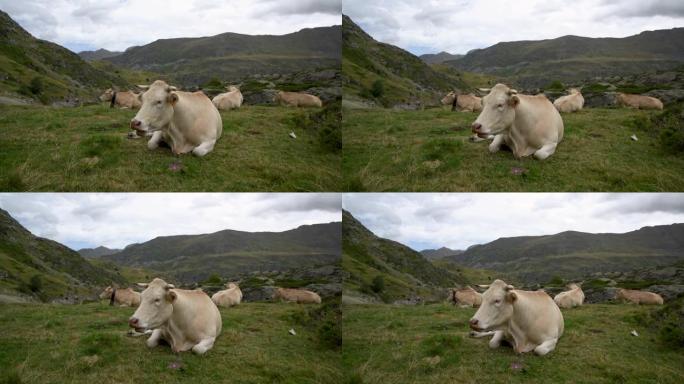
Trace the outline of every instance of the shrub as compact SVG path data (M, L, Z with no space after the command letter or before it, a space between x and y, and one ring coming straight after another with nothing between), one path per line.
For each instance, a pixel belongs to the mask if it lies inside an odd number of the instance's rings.
M44 86L42 78L38 76L37 76L32 79L28 88L33 95L38 95L42 93L44 89Z
M547 285L554 286L560 286L564 285L564 280L562 277L558 276L554 276L547 284Z
M30 280L28 285L29 289L33 292L39 292L43 289L43 284L42 279L40 275L37 274L32 276Z
M373 292L377 293L381 293L384 289L385 285L384 284L384 279L381 275L377 275L372 281L370 287Z
M680 102L668 106L664 111L656 115L649 117L637 117L632 121L632 125L650 131L654 131L658 134L660 143L668 152L679 153L684 152L684 102Z
M646 325L658 329L658 338L660 342L674 349L684 349L684 295L679 295L677 298L668 302L661 308L652 313L644 319L639 319Z
M217 274L213 274L207 278L203 283L203 284L210 285L219 285L223 282L222 281L221 277Z
M379 98L383 96L385 91L384 88L384 82L379 79L374 82L373 83L370 90L371 95L376 98Z
M218 78L214 77L206 83L204 84L204 88L221 88L223 87L222 83Z
M565 87L563 83L557 80L552 82L544 89L548 90L555 91L561 91L565 90Z

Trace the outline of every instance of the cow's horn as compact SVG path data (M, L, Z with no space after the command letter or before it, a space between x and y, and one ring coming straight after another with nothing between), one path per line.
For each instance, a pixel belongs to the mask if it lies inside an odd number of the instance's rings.
M514 95L518 93L518 91L514 89L509 89L508 94L510 95Z
M137 87L143 90L145 90L149 89L149 85L137 85Z

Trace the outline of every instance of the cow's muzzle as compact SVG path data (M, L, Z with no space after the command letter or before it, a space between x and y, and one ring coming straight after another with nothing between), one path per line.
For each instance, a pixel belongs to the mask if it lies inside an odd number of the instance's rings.
M479 326L479 322L477 319L473 318L471 320L470 318L469 324L470 328L476 331L481 331L484 329Z
M143 332L145 331L145 327L141 327L140 324L139 319L134 317L131 317L129 320L129 327L133 328L138 332Z
M473 123L471 127L473 133L477 134L478 137L482 138L486 138L489 136L489 132L483 132L482 125L479 123Z

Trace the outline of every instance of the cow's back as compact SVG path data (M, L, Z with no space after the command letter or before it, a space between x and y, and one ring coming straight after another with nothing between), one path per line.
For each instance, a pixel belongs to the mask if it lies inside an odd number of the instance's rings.
M179 98L174 107L174 123L184 134L191 143L198 145L203 142L208 140L220 138L222 131L222 122L220 114L210 99L201 92L196 92L192 93L188 92L177 91Z
M563 137L564 131L564 126L562 118L559 112L553 104L543 95L537 95L533 96L525 95L517 95L520 101L519 105L516 109L516 118L515 123L521 134L525 135L526 140L538 148L549 142L560 143Z

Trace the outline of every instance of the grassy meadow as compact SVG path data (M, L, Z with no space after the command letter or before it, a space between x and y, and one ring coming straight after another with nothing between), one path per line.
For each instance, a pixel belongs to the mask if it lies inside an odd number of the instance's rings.
M581 191L684 191L684 156L663 149L659 141L658 133L634 123L635 119L642 121L656 112L624 109L586 109L576 113L563 115L565 129L563 138L554 155L542 162L530 157L517 160L505 149L491 155L487 147L489 142L472 143L468 139L471 134L470 127L478 113L452 112L445 108L419 111L397 111L385 109L365 110L345 109L343 113L344 156L342 165L345 190L350 191ZM635 133L639 141L630 140Z
M342 181L340 171L341 153L327 148L322 144L318 134L307 125L309 114L316 113L318 109L300 110L281 107L245 106L236 111L222 112L224 131L213 152L200 159L190 154L175 157L166 146L153 151L147 149L145 138L127 139L129 121L136 112L124 109L110 109L107 104L74 108L0 106L0 182L0 190L7 191L269 191L341 191ZM293 131L298 138L293 139L288 136Z
M242 383L341 383L340 353L320 341L315 327L302 320L310 306L280 303L246 303L229 309L221 308L223 329L213 348L201 357L187 351L176 355L164 344L150 350L145 344L146 337L131 337L126 335L128 319L135 309L126 307L110 307L105 302L82 305L22 305L16 304L0 305L0 379L0 383L185 383L217 383L221 382ZM290 328L296 329L296 337L288 333Z
M445 304L420 306L362 305L347 305L343 306L344 338L342 357L347 383L363 384L382 383L581 383L680 383L684 381L684 353L660 345L653 330L643 327L638 319L654 308L634 305L592 304L570 310L564 310L565 331L554 351L542 358L533 354L516 355L510 347L504 346L494 350L488 347L488 338L475 339L469 337L468 319L476 312L474 308L460 308ZM637 330L639 337L630 336L631 330Z

